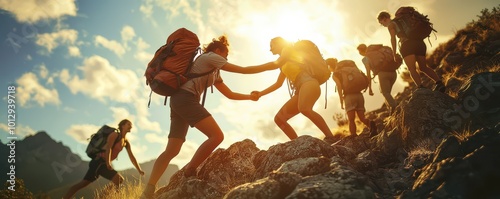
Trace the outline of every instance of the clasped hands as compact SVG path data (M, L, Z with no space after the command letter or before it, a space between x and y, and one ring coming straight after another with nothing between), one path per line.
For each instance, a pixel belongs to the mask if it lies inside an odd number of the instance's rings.
M252 91L250 95L250 99L253 101L259 101L257 100L261 97L261 93L258 91Z

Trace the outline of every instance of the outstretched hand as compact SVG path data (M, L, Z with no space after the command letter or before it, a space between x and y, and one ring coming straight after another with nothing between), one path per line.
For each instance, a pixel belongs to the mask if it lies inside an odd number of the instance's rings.
M250 95L250 99L253 101L258 101L261 96L259 91L252 91Z

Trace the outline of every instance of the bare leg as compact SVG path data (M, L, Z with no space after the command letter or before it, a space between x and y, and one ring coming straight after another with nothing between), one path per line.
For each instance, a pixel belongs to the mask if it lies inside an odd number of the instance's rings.
M417 87L420 86L421 86L422 83L420 75L417 71L416 66L416 59L415 55L407 55L409 56L404 57L404 61L407 66L410 73L410 75Z
M196 169L215 149L223 140L224 136L222 131L212 116L209 116L196 124L195 127L207 136L209 138L204 142L202 143L195 153L191 160L186 167L188 169Z
M63 197L63 199L69 199L73 197L73 195L81 189L85 187L91 183L92 182L87 180L83 180L78 183L72 186Z
M421 71L436 82L441 81L441 79L434 70L427 66L426 61L426 60L425 56L418 56L417 55L416 60L418 63L419 70Z
M168 165L173 158L178 155L179 152L184 142L184 140L176 138L169 138L165 151L158 157L154 164L148 184L153 186L154 187L168 166Z
M295 95L285 103L275 116L274 120L275 122L278 126L287 136L290 140L297 138L297 135L295 131L287 122L289 119L293 117L299 113L298 106L298 97L299 96Z
M348 111L347 114L348 119L349 123L349 130L351 135L357 135L356 130L355 118L356 112L355 110L350 110L352 111Z
M368 128L369 126L369 122L365 117L365 113L364 109L363 111L358 110L357 112L356 110L357 115L361 122L367 126Z
M333 135L322 116L313 110L313 106L318 99L321 93L320 87L317 81L313 80L314 81L309 81L304 83L301 87L299 94L298 107L299 112L308 118L321 130L326 137L333 137Z

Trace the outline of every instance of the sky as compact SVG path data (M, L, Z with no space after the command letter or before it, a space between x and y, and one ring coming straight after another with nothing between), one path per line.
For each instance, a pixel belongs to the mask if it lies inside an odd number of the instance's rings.
M145 84L144 71L153 54L165 41L169 34L182 26L197 34L202 44L208 44L211 40L223 34L227 35L231 45L228 62L242 66L256 65L278 59L269 50L269 40L279 35L289 40L308 39L316 43L325 58L352 59L364 70L356 46L361 43L390 45L388 30L379 25L375 17L382 9L394 13L399 6L414 6L421 12L429 16L438 32L431 39L432 47L427 41L429 54L441 43L450 39L454 33L476 18L484 8L490 9L499 4L496 0L441 0L413 1L379 0L375 1L357 0L346 1L334 0L257 0L253 1L241 0L89 0L84 1L68 0L30 0L18 1L0 0L0 49L1 71L0 140L5 144L13 136L22 139L39 131L45 131L55 140L62 143L85 160L89 160L85 153L88 138L104 123L116 127L119 121L126 118L133 122L133 130L127 135L138 162L153 160L165 149L170 123L168 106L163 105L163 97L153 94L151 106L147 107L150 90ZM258 148L265 150L271 146L289 140L274 123L273 116L290 96L285 83L281 88L255 102L251 101L233 101L224 97L215 88L213 93L208 93L205 106L221 127L226 137L219 147L226 148L236 142L246 139L254 141ZM250 75L222 72L222 78L234 92L249 93L254 90L262 90L275 83L279 70ZM322 115L331 129L337 128L332 115L342 113L333 80L329 80L326 85L321 85L322 93L314 109ZM183 166L188 162L198 147L207 137L192 127L180 153L171 163ZM322 133L301 114L289 120L299 135L323 137ZM366 107L368 111L380 108L384 102L377 83L373 83L374 96L365 95ZM113 165L119 170L133 167L126 153L121 153ZM15 135L9 135L9 111L15 111ZM407 85L399 78L393 89L394 96ZM15 100L9 102L9 89L15 86ZM325 110L325 94L327 99L327 107Z

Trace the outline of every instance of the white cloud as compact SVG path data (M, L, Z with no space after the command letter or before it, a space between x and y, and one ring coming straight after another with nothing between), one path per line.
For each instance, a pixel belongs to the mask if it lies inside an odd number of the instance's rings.
M147 63L152 59L153 55L153 54L146 51L150 46L147 42L145 42L143 38L139 37L136 43L137 43L136 47L137 51L133 58L135 58L140 61Z
M121 35L123 41L128 41L133 39L136 35L134 29L130 26L127 25L122 28Z
M38 82L37 76L31 72L23 74L19 79L15 80L18 85L17 90L17 98L18 102L21 107L25 107L29 105L29 103L36 103L42 107L46 104L51 104L58 105L61 103L59 97L58 91L55 89L50 89L46 88Z
M92 98L103 101L107 99L114 101L128 103L133 101L133 99L137 99L137 90L140 84L137 76L133 71L124 69L119 69L111 65L108 60L99 56L95 55L84 60L83 66L79 66L79 70L82 72L82 76L78 75L71 75L67 69L63 69L59 75L60 79L70 90L73 94L82 93Z
M168 142L168 138L167 134L163 135L161 135L154 133L148 133L144 136L146 140L147 141L151 143L158 143L166 146L167 142Z
M35 130L28 126L20 124L16 124L14 130L14 134L10 134L10 129L8 125L3 123L0 123L0 130L5 131L9 136L13 137L17 137L17 139L22 139L27 136L36 134L35 133Z
M57 32L40 34L38 35L37 36L36 44L40 46L45 47L49 53L51 53L53 49L57 48L59 45L66 44L66 45L75 43L78 37L78 33L76 30L70 29L63 29L65 30L60 30Z
M79 48L76 46L69 46L68 48L68 52L71 57L81 57L81 53Z
M72 125L66 132L66 134L72 137L77 141L84 144L88 144L89 140L86 139L88 139L92 136L91 135L97 132L101 126L99 126L88 124L78 124L76 125Z
M113 52L119 56L121 56L126 53L126 48L120 42L113 40L109 40L103 36L97 35L94 42L96 46L102 46L107 49Z
M56 19L67 15L70 16L76 16L77 12L77 8L74 0L26 0L18 1L0 0L0 8L8 11L13 14L17 21L21 22L30 23L35 23L41 20Z
M46 68L45 64L41 64L41 65L37 67L39 74L40 77L44 79L46 79L48 77L49 73L48 69Z

